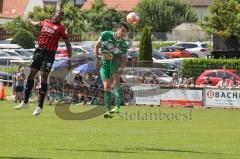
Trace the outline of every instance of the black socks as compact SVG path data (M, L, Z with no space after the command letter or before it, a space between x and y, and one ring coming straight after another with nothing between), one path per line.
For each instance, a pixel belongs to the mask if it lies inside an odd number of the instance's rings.
M27 80L27 83L25 89L25 98L24 103L27 104L28 102L31 91L34 85L34 80Z
M47 83L41 83L41 87L39 91L39 98L38 103L38 107L43 108L44 101L47 91L47 87L48 87Z

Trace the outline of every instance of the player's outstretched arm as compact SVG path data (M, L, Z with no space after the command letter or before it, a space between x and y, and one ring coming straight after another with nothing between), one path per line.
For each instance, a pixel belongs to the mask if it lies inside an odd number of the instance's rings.
M40 24L40 22L38 21L36 22L30 19L28 19L27 22L34 26L36 26Z

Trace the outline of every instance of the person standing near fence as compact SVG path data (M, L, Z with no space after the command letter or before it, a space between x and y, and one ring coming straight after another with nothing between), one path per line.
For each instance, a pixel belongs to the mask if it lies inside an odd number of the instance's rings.
M40 34L38 42L38 46L35 51L34 54L33 60L30 66L30 73L27 80L25 92L25 97L24 102L23 102L19 105L13 108L17 109L28 108L28 102L31 91L34 85L34 79L36 74L40 71L41 81L41 87L39 91L39 95L38 104L36 108L33 113L34 116L40 115L42 111L45 97L47 92L47 81L49 73L52 67L52 65L55 59L55 53L57 49L59 40L63 38L67 47L68 55L68 63L69 67L71 64L71 60L72 50L71 46L66 29L65 28L61 23L63 19L64 15L64 11L56 11L52 19L53 20L47 19L46 19L40 22L36 22L31 20L30 18L28 21L29 23L35 26L40 26L41 28Z
M96 67L101 69L100 70L100 75L102 82L103 80L104 94L104 103L107 108L107 112L104 115L105 118L112 118L111 113L117 113L120 111L121 99L120 76L120 72L127 64L127 59L126 55L127 53L128 47L124 38L129 28L128 24L124 22L120 22L117 27L117 28L116 32L110 31L105 31L101 33L99 38L94 49L94 51L96 58ZM115 105L115 106L112 110L111 101L111 92L112 86L114 87ZM100 59L100 53L102 57Z
M22 99L23 101L24 84L25 80L24 67L20 66L19 65L18 71L15 76L16 80L16 89L15 100L16 104L18 100L21 104Z

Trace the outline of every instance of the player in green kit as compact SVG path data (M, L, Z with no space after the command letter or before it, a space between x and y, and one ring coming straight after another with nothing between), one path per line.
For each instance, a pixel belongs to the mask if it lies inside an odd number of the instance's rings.
M107 112L104 115L105 118L112 118L111 113L119 113L122 99L121 95L120 78L120 72L127 64L127 60L126 53L127 55L128 46L125 39L124 38L129 29L128 24L124 22L120 22L117 27L117 28L116 32L110 31L105 31L101 33L95 47L94 52L96 56L96 67L101 69L100 70L100 75L102 82L103 80L104 94L104 103L107 108ZM113 109L111 103L112 96L111 98L111 94L112 86L114 89L115 102L115 106Z

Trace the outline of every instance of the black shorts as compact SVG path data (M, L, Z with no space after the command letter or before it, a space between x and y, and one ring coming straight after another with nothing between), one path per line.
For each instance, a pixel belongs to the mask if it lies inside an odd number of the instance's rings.
M30 66L30 67L35 68L42 71L50 72L55 59L55 52L53 51L49 51L39 48L37 48L34 53L33 61L32 62Z
M16 86L16 92L23 92L24 90L24 86Z

